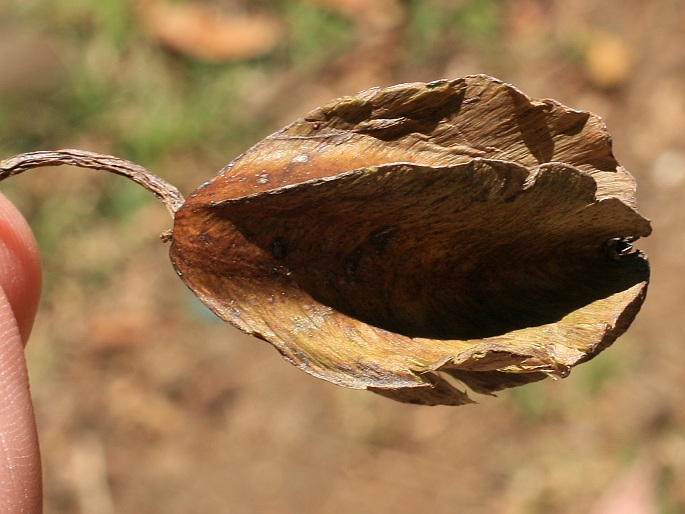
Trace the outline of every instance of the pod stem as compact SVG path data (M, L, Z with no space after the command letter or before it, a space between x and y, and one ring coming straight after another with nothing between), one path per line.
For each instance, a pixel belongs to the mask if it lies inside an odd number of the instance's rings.
M55 151L41 151L19 154L4 160L0 161L0 181L33 168L52 166L70 165L78 167L101 170L110 172L127 177L153 193L164 203L173 218L176 212L184 203L184 198L176 187L155 175L144 167L127 160L108 155L73 149L64 149Z

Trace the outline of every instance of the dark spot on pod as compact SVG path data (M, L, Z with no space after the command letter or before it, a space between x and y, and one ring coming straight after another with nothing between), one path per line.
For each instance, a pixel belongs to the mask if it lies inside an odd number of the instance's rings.
M358 267L363 254L363 251L361 247L357 247L349 256L345 263L345 273L348 278L354 277Z
M284 239L280 237L276 237L273 241L271 247L272 254L274 258L278 260L282 260L286 258L287 252L287 248L286 243Z

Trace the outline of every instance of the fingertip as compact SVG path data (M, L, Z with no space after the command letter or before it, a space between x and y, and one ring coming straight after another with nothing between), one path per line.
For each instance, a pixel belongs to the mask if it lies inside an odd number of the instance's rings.
M0 193L0 284L12 307L22 339L25 344L29 336L37 310L41 287L41 268L37 244L33 234L27 222L17 209L5 196Z

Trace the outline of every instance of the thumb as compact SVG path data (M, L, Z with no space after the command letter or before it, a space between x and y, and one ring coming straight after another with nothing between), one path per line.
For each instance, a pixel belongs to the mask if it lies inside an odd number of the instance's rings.
M36 242L30 229L24 218L4 195L0 194L0 286L4 291L17 321L19 331L25 345L28 339L34 319L40 294L41 282L41 270Z
M0 512L18 512L36 514L42 512L41 471L37 437L22 343L27 340L36 310L40 289L40 268L35 241L26 223L10 202L0 194Z

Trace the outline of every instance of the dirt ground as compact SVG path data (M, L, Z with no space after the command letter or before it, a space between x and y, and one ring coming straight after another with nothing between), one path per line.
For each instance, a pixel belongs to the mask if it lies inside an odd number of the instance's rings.
M71 169L35 171L3 184L3 191L21 207L39 237L45 270L44 296L28 352L43 455L47 513L210 513L321 514L364 513L685 513L685 259L685 1L437 0L195 2L210 13L265 15L268 31L241 55L226 56L203 39L189 45L163 35L171 17L157 2L0 0L0 134L3 157L21 151L68 147L107 152L142 163L189 193L250 145L327 100L372 86L485 73L511 83L533 97L548 98L602 115L612 135L616 157L637 178L639 210L653 222L654 234L636 245L649 255L653 274L647 301L630 330L596 359L575 369L566 380L535 383L459 408L407 406L367 392L347 390L310 377L283 361L275 350L219 321L194 298L174 273L158 234L171 225L164 208L145 192L113 176ZM203 34L220 30L198 18Z

